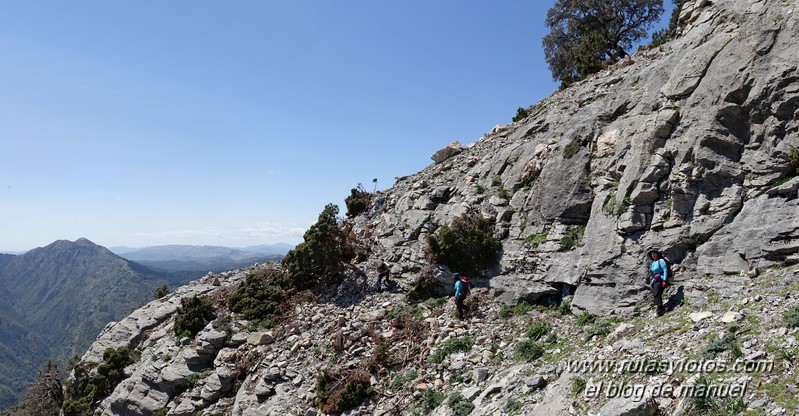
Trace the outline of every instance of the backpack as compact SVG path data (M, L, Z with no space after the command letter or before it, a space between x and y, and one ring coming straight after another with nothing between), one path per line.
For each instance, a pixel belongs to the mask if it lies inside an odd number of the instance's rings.
M470 280L468 276L462 275L461 274L460 281L462 284L462 288L464 295L464 296L468 296L470 293L471 288L473 288L473 285Z
M671 285L673 280L674 280L674 274L672 265L673 265L672 261L669 260L665 255L661 254L661 258L663 259L666 264L668 279L666 282L667 286Z

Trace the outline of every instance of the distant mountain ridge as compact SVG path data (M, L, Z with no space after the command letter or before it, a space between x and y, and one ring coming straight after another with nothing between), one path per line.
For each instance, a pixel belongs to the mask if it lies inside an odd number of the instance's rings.
M73 354L81 354L94 339L97 333L110 322L118 320L135 308L152 299L154 289L165 284L175 288L197 276L181 277L153 270L145 266L125 259L82 237L75 241L60 240L20 255L0 255L0 409L13 404L39 365L47 358L62 360Z
M293 246L284 243L238 248L207 246L172 245L139 248L118 247L119 255L87 239L81 238L75 241L62 240L19 254L0 254L0 410L14 404L39 366L49 357L63 362L72 354L81 354L109 322L116 321L151 299L156 288L165 284L174 289L209 272L224 271L280 259Z
M262 245L243 248L234 248L218 246L183 245L173 245L153 246L136 249L125 247L119 248L118 254L125 258L151 267L170 272L201 271L208 271L219 272L253 265L255 263L261 263L280 260L293 246L285 243L280 243L272 245Z

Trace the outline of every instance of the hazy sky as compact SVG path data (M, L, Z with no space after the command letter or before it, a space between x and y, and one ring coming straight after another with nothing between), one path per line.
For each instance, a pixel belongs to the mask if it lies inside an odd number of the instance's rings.
M509 122L519 106L527 107L556 90L541 50L545 13L555 0L410 0L300 0L42 1L5 2L0 25L0 250L25 250L57 240L85 237L101 245L205 244L235 246L282 242L297 243L327 203L342 204L350 189L361 182L368 189L391 187L395 177L413 174L431 163L430 155L451 142L473 143L496 124Z

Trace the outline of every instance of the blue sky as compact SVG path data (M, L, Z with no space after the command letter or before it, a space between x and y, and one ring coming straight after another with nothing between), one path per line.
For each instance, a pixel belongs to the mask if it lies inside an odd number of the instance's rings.
M0 251L26 250L58 240L85 237L101 245L203 244L237 246L282 242L297 243L328 202L342 205L351 188L360 183L370 190L376 177L378 190L392 186L395 177L413 174L431 163L430 155L451 142L473 143L498 123L508 123L518 107L531 105L555 90L541 50L545 12L555 1L493 1L262 0L82 1L69 2L28 0L4 4L0 27Z

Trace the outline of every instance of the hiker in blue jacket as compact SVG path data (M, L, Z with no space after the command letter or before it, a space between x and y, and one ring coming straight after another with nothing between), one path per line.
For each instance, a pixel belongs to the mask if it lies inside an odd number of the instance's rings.
M652 275L650 281L650 285L654 298L654 302L657 308L657 316L662 316L665 312L662 299L663 292L667 284L669 278L671 278L668 273L668 266L663 256L659 251L653 249L648 251L647 255L652 261L650 268Z
M464 284L461 280L461 276L458 272L453 275L455 295L454 299L457 307L458 316L461 321L464 317L464 311L468 311L467 307L463 304L467 294L467 291Z

